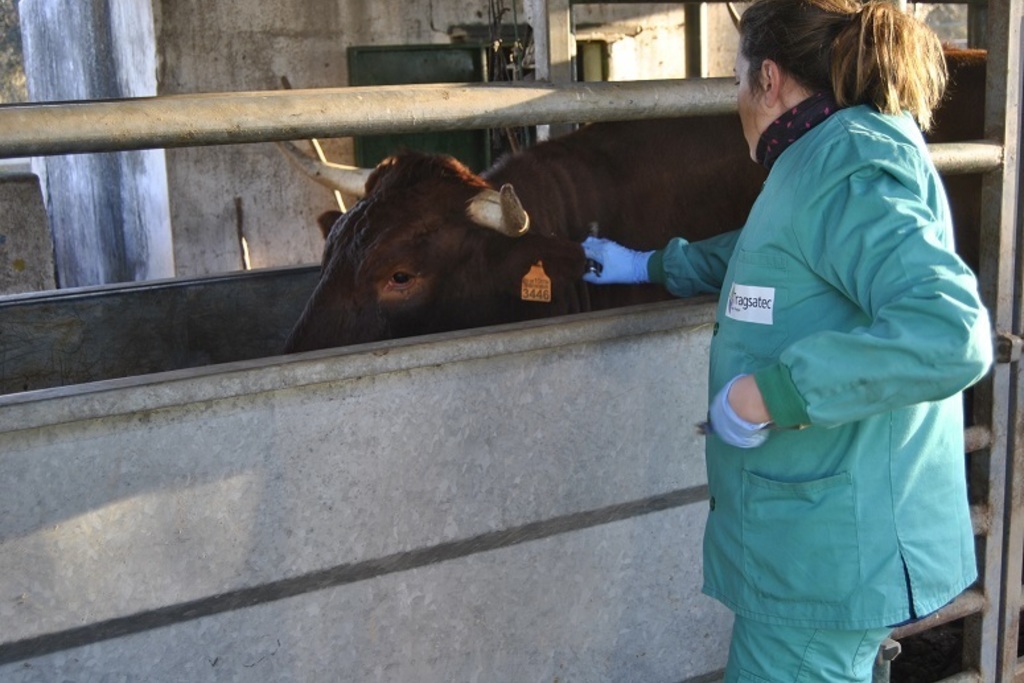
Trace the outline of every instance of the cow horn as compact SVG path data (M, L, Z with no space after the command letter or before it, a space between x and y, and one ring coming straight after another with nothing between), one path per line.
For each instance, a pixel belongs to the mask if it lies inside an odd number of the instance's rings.
M315 160L301 151L291 141L277 142L278 146L293 165L315 181L331 189L338 190L361 198L365 193L365 184L372 170L338 164L330 162Z
M529 216L523 207L511 184L504 184L499 191L487 189L481 191L469 201L467 208L467 215L477 224L497 231L509 237L519 237L527 233L529 229Z
M734 3L732 2L727 2L726 5L728 13L734 28L738 30L740 25L741 20L741 16Z

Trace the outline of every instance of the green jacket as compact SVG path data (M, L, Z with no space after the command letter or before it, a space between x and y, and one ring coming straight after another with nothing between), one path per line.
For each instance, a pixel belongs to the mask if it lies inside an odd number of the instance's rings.
M737 374L753 373L776 425L764 445L751 451L733 448L712 435L705 442L710 501L704 546L704 591L745 617L766 622L821 628L870 628L897 624L940 608L977 579L972 528L966 494L961 393L989 369L992 358L991 326L972 273L954 253L948 201L921 135L909 116L886 116L865 105L841 110L804 135L777 159L743 229L698 243L675 240L650 259L649 275L679 296L721 290L710 354L709 399Z

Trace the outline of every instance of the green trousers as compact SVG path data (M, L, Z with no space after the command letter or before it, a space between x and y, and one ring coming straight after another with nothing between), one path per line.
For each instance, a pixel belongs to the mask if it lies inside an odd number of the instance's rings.
M881 643L891 632L891 627L862 630L830 630L772 625L753 621L737 616L734 625L724 683L870 683L875 659Z

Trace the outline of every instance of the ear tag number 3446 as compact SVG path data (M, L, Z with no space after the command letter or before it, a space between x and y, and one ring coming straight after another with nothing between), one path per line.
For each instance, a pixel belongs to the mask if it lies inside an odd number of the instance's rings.
M544 271L542 261L538 261L536 264L532 265L528 273L522 278L521 287L521 299L525 301L550 302L552 297L551 292L551 280Z

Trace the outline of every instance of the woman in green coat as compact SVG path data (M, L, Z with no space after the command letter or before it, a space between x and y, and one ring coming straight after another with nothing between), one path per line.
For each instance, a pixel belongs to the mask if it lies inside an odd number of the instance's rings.
M706 456L711 500L704 545L704 591L729 607L736 616L725 681L869 681L877 648L895 625L923 617L949 602L978 577L965 483L962 393L989 369L992 353L990 324L973 275L954 251L948 201L922 136L946 85L941 43L929 29L887 1L861 5L849 0L758 0L743 14L736 70L739 112L752 157L771 171L743 229L693 244L678 238L656 252L635 252L607 240L589 238L583 248L603 268L585 278L592 283L659 282L679 297L721 291L711 348Z

